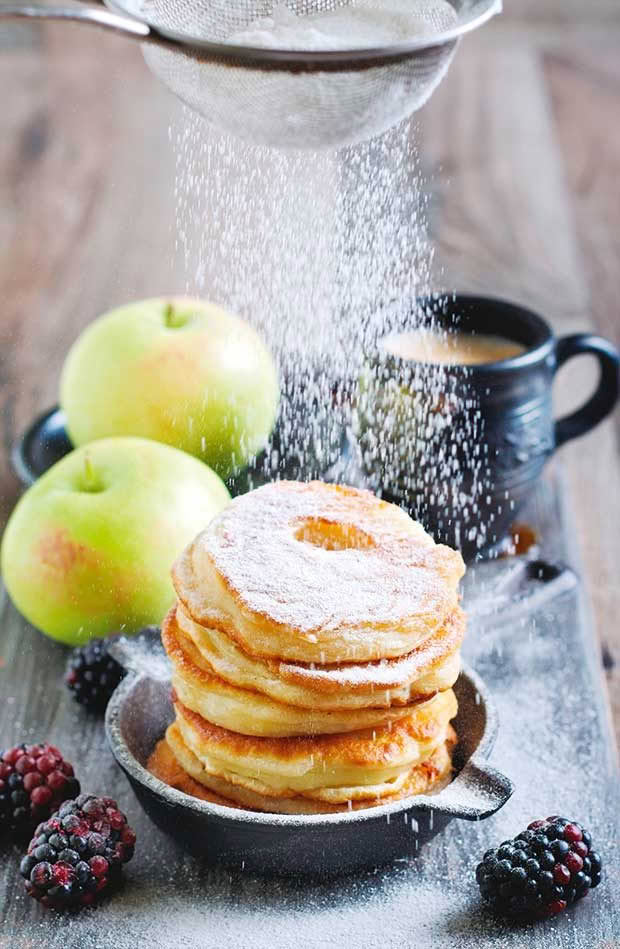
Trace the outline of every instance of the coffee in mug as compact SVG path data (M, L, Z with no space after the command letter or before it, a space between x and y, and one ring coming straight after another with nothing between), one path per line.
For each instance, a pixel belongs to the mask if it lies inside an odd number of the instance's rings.
M475 334L457 330L445 331L434 328L420 328L384 337L378 345L385 352L403 360L444 365L475 365L498 362L517 356L525 351L525 346L521 343L494 334Z
M618 399L620 355L611 342L590 334L577 334L557 339L546 321L526 308L497 299L456 294L441 300L420 299L414 313L434 313L432 330L415 327L383 339L369 355L359 380L357 403L353 418L359 463L369 486L388 500L402 505L434 535L436 540L458 547L469 561L502 541L534 488L546 461L561 444L590 430L613 409ZM556 370L569 359L584 352L596 355L600 368L599 386L580 409L556 421L552 413L552 386Z

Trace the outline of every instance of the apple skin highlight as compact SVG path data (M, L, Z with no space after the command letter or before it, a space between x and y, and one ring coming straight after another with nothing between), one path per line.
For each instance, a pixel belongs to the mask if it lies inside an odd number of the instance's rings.
M146 439L125 437L104 439L73 451L50 469L22 496L10 517L3 536L0 557L3 580L13 603L29 622L52 638L73 646L121 630L130 634L149 624L159 623L175 599L170 577L170 565L187 544L230 501L228 490L218 476L204 463L172 447Z
M97 439L115 436L139 436L170 444L203 460L225 479L241 468L264 447L275 423L279 397L278 378L273 358L257 333L248 323L212 303L184 298L155 298L120 307L94 321L73 344L62 371L59 400L66 415L68 434L77 447Z

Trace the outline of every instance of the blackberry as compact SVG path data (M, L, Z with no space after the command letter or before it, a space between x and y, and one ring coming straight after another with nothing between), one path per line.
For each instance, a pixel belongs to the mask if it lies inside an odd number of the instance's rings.
M112 694L124 676L125 672L122 666L109 654L108 645L119 636L113 636L106 639L93 639L84 646L74 649L68 661L65 681L76 701L93 712L102 713L105 709Z
M70 763L65 760L57 748L46 743L28 745L22 744L0 753L0 835L7 832L16 837L27 837L38 823L47 819L61 803L78 795L81 789Z
M19 868L28 893L47 907L58 909L73 909L94 903L106 892L110 891L120 883L122 866L133 857L136 836L115 801L110 798L99 798L90 794L82 794L76 800L63 803L57 813L46 822L39 825Z
M503 842L499 848L488 850L476 870L476 878L483 898L502 914L524 918L538 918L556 915L600 884L602 862L599 854L592 850L592 836L577 822L555 816L531 823L525 831L512 840Z

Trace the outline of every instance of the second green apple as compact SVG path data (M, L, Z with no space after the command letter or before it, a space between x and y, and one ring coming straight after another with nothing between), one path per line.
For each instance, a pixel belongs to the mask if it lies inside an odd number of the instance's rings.
M170 444L202 459L224 479L243 467L265 445L275 422L278 403L278 381L274 360L258 334L243 320L208 302L183 298L154 298L119 307L96 320L82 333L69 352L61 377L60 402L66 416L69 435L76 446L107 436L135 435Z

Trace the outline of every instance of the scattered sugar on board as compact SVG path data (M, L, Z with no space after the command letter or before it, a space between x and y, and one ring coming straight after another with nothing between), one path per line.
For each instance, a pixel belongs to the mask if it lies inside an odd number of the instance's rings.
M534 650L523 651L518 644L530 623L515 628L489 625L467 641L467 658L491 682L501 721L501 739L494 748L492 764L518 782L514 796L498 814L480 823L455 821L419 851L418 857L378 871L328 881L263 879L244 871L212 870L182 852L146 818L128 787L118 799L139 833L136 857L127 867L125 889L93 912L86 911L75 917L53 917L25 897L12 901L13 913L29 912L32 921L26 939L13 927L13 916L4 922L2 933L11 949L32 949L33 944L52 949L134 949L141 945L162 949L298 949L301 938L306 949L336 949L353 944L357 949L469 949L473 945L503 949L555 949L559 946L583 949L617 943L614 878L620 868L616 841L617 807L610 753L603 737L604 713L583 715L583 695L597 702L584 662L575 667L574 696L562 687L564 671L556 658L563 647L579 653L575 623L576 601L571 592L537 615ZM534 927L511 927L482 910L473 874L478 857L489 847L520 832L532 818L558 812L578 818L590 827L609 872L600 889L572 912ZM502 639L507 663L498 668L493 660L493 645Z
M502 924L481 910L473 877L474 862L487 847L521 830L532 817L563 811L590 824L600 850L616 863L614 802L611 797L601 735L602 711L584 711L579 687L572 695L561 688L556 657L574 620L574 602L570 596L553 611L517 628L488 625L481 636L469 637L465 653L492 683L502 722L502 741L496 746L492 764L519 779L515 795L500 813L481 824L455 823L421 850L416 862L326 883L260 880L243 871L210 870L181 852L149 822L128 790L122 803L143 841L155 839L156 849L140 852L128 867L126 889L94 912L54 919L24 898L13 901L19 913L26 902L43 946L71 949L130 949L147 944L155 949L224 947L297 949L302 932L304 947L323 949L354 943L360 949L397 949L414 944L419 949L464 949L474 944L510 949L523 949L525 933ZM316 407L330 405L331 383L344 370L356 372L365 343L412 318L405 307L391 302L409 300L432 286L432 252L426 232L421 178L407 129L398 129L384 140L338 155L288 156L209 137L201 120L188 113L171 135L177 151L178 240L187 265L188 290L204 292L244 314L263 330L292 381L286 383L287 402L311 394ZM607 884L596 892L595 932L588 906L537 929L538 949L565 945L580 949L617 941L612 910L612 888ZM309 456L329 443L330 411L297 427L291 410L288 450L306 450ZM33 945L7 923L3 927L11 949ZM528 650L518 648L523 635L532 632ZM580 765L568 773L568 759ZM252 219L255 227L239 226Z

